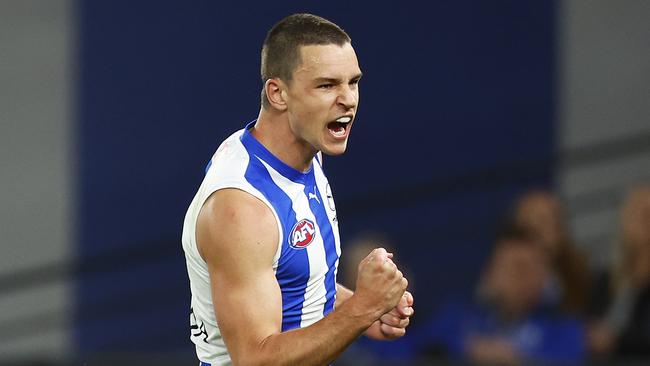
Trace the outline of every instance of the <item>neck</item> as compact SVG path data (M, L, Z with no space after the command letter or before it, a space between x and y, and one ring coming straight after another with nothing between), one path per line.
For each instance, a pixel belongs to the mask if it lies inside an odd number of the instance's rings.
M286 164L301 172L307 172L311 167L311 163L317 151L307 142L297 137L292 131L289 125L288 117L286 112L271 111L261 108L257 121L250 133L267 149L275 156Z

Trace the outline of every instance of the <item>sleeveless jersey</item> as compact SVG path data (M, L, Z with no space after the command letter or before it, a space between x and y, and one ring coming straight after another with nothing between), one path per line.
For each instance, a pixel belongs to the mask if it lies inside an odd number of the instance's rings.
M185 216L182 239L191 289L190 338L195 344L198 360L215 365L231 365L230 358L220 333L213 306L208 268L198 251L195 228L200 210L207 198L215 191L226 188L240 189L258 198L270 208L276 220L279 237L273 267L281 291L282 301L282 331L309 326L322 318L333 310L336 293L336 279L340 250L340 243L335 206L330 187L318 156L313 159L311 169L305 174L289 166L277 158L252 136L249 130L255 124L254 120L243 129L233 134L222 143L208 164L205 177ZM255 218L251 217L251 226L254 227Z

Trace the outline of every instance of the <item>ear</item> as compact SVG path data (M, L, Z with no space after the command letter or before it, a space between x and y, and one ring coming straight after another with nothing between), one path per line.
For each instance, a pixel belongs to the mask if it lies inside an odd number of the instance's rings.
M272 78L267 80L264 87L265 87L266 95L270 105L275 109L282 111L287 109L286 99L287 95L285 90L286 86L282 81L276 78Z

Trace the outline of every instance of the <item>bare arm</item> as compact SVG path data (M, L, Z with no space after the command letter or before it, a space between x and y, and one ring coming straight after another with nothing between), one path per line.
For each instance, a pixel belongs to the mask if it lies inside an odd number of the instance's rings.
M215 192L205 203L198 220L197 235L200 250L209 267L214 307L219 327L234 364L239 365L321 365L331 362L357 337L362 333L378 318L397 304L406 286L406 280L391 261L385 259L387 253L376 250L361 263L359 276L363 285L358 292L327 316L309 327L281 333L282 313L281 292L272 268L272 263L279 237L275 220L269 208L260 201L247 193L232 188Z

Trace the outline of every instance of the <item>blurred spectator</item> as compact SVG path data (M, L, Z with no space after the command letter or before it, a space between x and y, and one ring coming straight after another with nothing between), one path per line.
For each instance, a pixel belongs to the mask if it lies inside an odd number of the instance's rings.
M413 363L413 352L414 346L413 327L410 327L404 337L390 342L377 341L363 336L353 343L336 362L337 365L346 366L360 366L409 365ZM400 261L400 255L391 244L387 236L379 232L368 232L361 234L345 245L340 264L338 282L351 289L355 290L358 264L375 248L382 247L395 255L394 259L409 281L409 291L413 293L413 280L407 269Z
M586 256L573 245L570 237L564 210L558 198L550 192L536 190L527 193L519 199L515 206L513 221L537 239L548 252L552 270L552 274L545 288L545 300L552 304L559 304L562 310L575 314L584 314L587 308L589 290L589 275Z
M588 334L589 348L595 356L607 356L613 354L619 358L626 357L650 357L650 185L633 189L628 195L621 210L620 237L617 243L617 259L609 273L600 276L599 285L595 287L596 302L607 303L606 311L598 321L590 327ZM605 296L605 300L597 298Z
M390 244L388 239L384 234L377 232L369 232L361 234L349 242L343 245L345 249L341 255L341 259L338 282L350 289L355 289L359 263L374 249L380 247L384 247L389 253L394 251Z
M502 234L498 239L479 285L477 300L472 304L453 303L447 306L429 323L421 336L429 349L436 349L436 345L441 345L449 358L457 360L469 361L475 364L495 364L504 365L568 363L581 362L584 352L582 327L577 320L557 314L543 303L543 291L551 272L547 254L535 239L523 230L512 228Z

